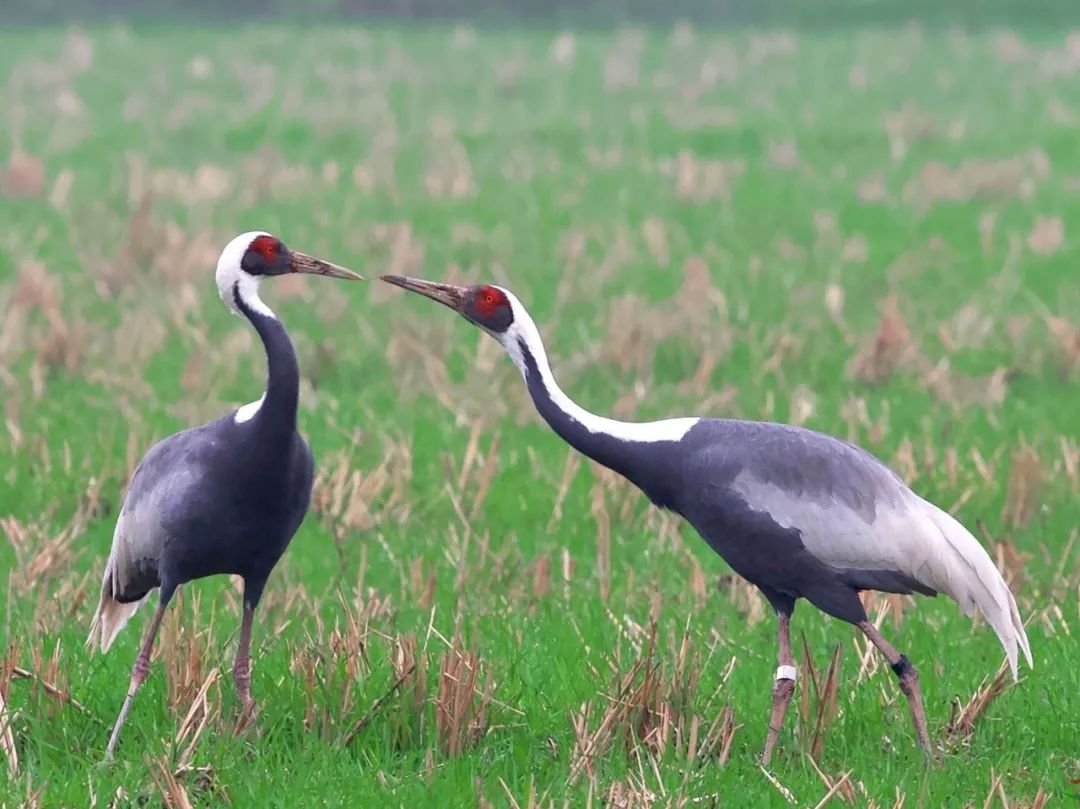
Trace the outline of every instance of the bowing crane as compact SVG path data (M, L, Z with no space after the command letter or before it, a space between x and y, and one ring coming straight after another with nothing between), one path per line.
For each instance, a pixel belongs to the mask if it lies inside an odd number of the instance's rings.
M248 319L260 338L267 357L268 381L263 397L214 421L170 436L153 446L137 467L120 511L102 581L101 593L87 642L106 652L124 625L153 589L160 587L158 605L132 669L130 685L108 743L106 758L111 758L136 691L147 676L152 648L166 609L179 584L215 574L237 574L244 580L243 614L233 673L245 724L254 719L255 707L250 688L250 642L254 613L269 575L307 513L313 481L313 463L310 449L297 430L299 371L296 354L285 327L257 294L262 278L300 272L360 281L357 273L287 248L280 240L264 232L248 232L235 237L221 253L215 273L219 293L232 312Z
M1018 649L1032 665L1029 643L1013 595L983 547L955 518L912 492L882 461L851 443L807 429L775 423L705 418L678 418L631 424L592 414L573 402L556 383L537 327L521 302L508 290L490 285L460 286L386 274L381 280L445 304L498 340L519 369L537 409L549 426L572 447L634 483L658 506L679 513L732 568L759 589L779 616L778 659L771 714L762 759L770 763L798 675L790 647L789 624L797 599L804 598L825 613L855 625L887 659L908 701L918 744L929 754L930 744L917 670L869 621L858 595L863 589L905 594L948 595L970 616L978 607L999 637L1015 680L1018 669Z

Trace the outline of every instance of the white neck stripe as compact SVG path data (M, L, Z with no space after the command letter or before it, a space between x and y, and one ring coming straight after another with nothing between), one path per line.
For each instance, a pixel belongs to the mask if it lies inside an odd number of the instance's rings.
M260 315L277 320L276 315L261 299L258 293L259 278L240 270L235 285L236 293L246 307Z
M559 410L594 434L604 434L623 441L642 442L679 441L700 419L695 417L666 419L658 421L637 423L620 421L593 414L573 402L562 390L554 379L538 329L525 308L513 294L502 288L511 306L514 317L513 323L507 331L496 336L525 378L528 374L519 340L525 345L534 359L543 384L553 402Z

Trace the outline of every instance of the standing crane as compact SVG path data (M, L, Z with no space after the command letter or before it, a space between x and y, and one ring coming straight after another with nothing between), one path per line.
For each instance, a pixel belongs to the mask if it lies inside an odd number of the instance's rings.
M269 576L308 511L313 479L311 450L297 430L299 371L296 354L285 327L257 294L261 279L295 272L358 280L362 277L351 271L287 248L280 240L264 232L248 232L235 237L222 252L215 271L219 293L232 312L248 319L260 338L267 356L268 380L263 397L209 423L171 435L152 447L137 467L117 520L111 550L105 566L100 597L87 642L106 652L124 625L154 588L160 588L158 605L131 672L130 685L108 743L106 758L111 758L136 691L148 675L151 652L166 609L179 584L215 574L237 574L244 580L243 614L233 674L246 725L254 718L255 706L250 687L250 644L254 612Z
M521 372L537 410L552 429L575 449L633 482L659 507L679 513L731 567L759 589L779 616L779 650L771 716L762 759L769 764L798 676L790 648L789 623L797 600L802 597L827 614L855 625L888 661L909 704L918 744L929 754L930 744L917 670L868 619L858 594L865 590L951 596L969 616L978 607L997 634L1016 680L1019 648L1033 665L1027 637L1012 593L980 543L952 516L915 494L880 460L853 444L807 429L775 423L705 418L676 418L644 423L623 422L595 415L573 402L555 382L538 329L520 301L509 291L489 284L465 287L385 274L381 280L445 304L498 340Z

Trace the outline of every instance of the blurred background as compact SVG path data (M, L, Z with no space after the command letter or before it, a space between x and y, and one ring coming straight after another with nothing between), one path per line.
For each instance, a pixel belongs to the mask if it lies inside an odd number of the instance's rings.
M1072 2L545 2L341 0L207 3L6 0L0 8L0 578L5 585L0 638L0 804L37 806L338 805L364 795L384 806L666 806L840 802L863 806L1045 806L1072 800L1080 729L1077 617L1080 612L1080 293L1076 223L1080 205L1080 14ZM801 672L799 705L772 775L757 768L775 663L775 625L764 601L677 519L653 509L626 483L570 452L536 416L518 374L495 343L441 308L383 285L274 278L262 293L290 330L302 367L301 425L319 465L313 509L269 584L257 626L254 689L262 707L258 742L230 735L237 711L227 674L241 608L236 582L210 579L186 587L168 619L118 767L97 768L146 617L140 614L105 658L82 648L120 502L135 465L156 439L259 398L266 374L257 335L221 303L211 277L219 251L233 235L255 228L363 273L499 283L517 292L542 329L560 384L587 409L629 420L704 414L794 422L859 442L971 528L1004 572L1028 621L1036 669L1007 689L993 633L946 601L867 595L868 610L919 667L942 767L924 773L894 681L845 626L804 608L793 623Z

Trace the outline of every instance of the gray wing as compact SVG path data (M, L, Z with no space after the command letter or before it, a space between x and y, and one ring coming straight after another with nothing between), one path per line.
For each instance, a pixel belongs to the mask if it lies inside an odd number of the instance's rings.
M140 598L159 584L158 569L165 541L165 523L174 503L184 499L201 477L198 448L204 428L195 428L171 436L154 445L141 462L134 475L117 521L110 553L103 577L103 590L117 600L124 602Z
M1030 650L1014 597L987 552L971 532L949 514L911 491L895 473L873 455L851 444L826 435L784 425L748 424L743 428L727 428L727 440L738 459L729 466L730 488L754 511L766 513L780 526L797 530L807 551L859 589L912 590L929 593L942 592L956 601L968 615L977 607L987 618L1004 647L1015 678L1019 648L1031 664Z
M724 470L721 483L752 510L769 516L779 527L797 530L802 543L812 556L851 579L858 589L920 590L927 593L936 587L916 572L929 549L912 546L911 509L915 497L901 479L876 457L854 445L831 436L787 425L753 422L718 421L711 425L708 446L697 466Z

